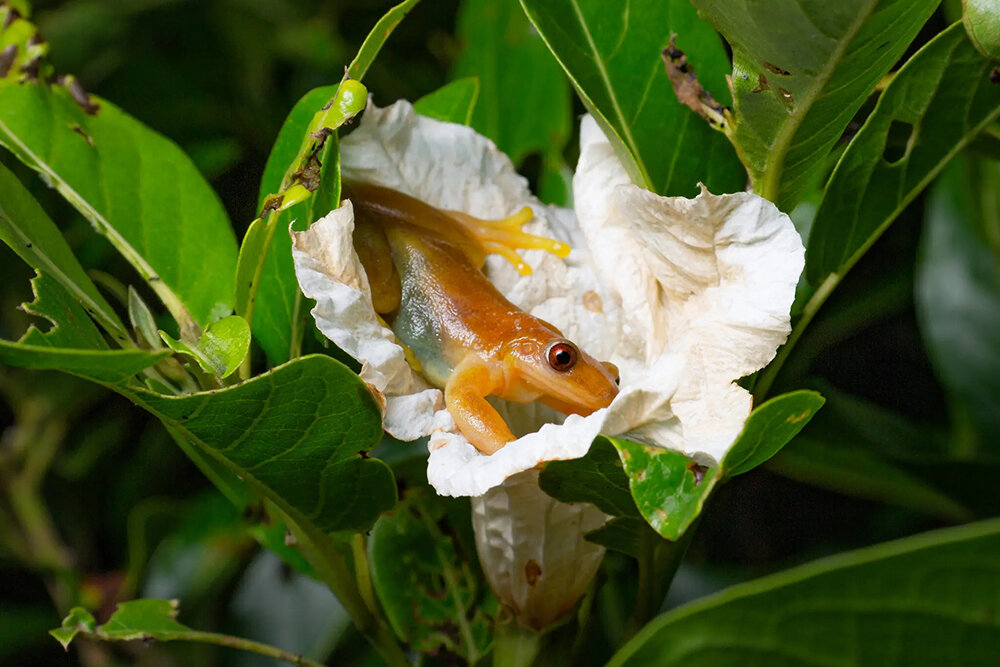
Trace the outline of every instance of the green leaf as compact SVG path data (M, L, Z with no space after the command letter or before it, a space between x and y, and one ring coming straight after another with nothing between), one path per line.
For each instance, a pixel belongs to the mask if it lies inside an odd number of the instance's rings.
M92 615L85 609L81 607L73 607L62 622L61 627L49 631L49 634L53 636L62 645L65 650L68 650L69 645L80 631L94 633L96 626L96 621Z
M168 641L178 639L193 632L190 628L176 621L179 603L175 600L139 599L119 604L107 622L97 628L97 634L103 639L119 641L142 639L156 639L162 641Z
M129 338L121 321L90 279L58 229L37 202L10 171L0 163L0 239L31 266L58 282L64 290L70 294L121 344Z
M237 370L248 352L250 340L250 328L241 316L233 315L212 323L206 327L196 345L191 345L173 338L161 330L159 333L162 339L171 349L196 361L203 370L220 378L227 377Z
M0 83L0 143L57 189L101 233L107 237L157 293L183 327L188 315L202 325L231 310L236 252L234 236L220 201L193 165L175 144L135 120L107 101L98 101L99 110L89 115L62 85Z
M597 438L586 455L578 459L563 461L552 461L546 464L539 476L539 486L548 495L564 503L590 502L607 514L614 516L638 517L639 513L630 491L628 478L625 474L618 452L607 438Z
M145 302L136 290L130 285L128 289L128 315L133 328L142 338L146 345L156 348L161 348L154 316Z
M951 396L963 405L979 438L979 442L970 442L957 456L967 459L976 454L1000 455L1000 413L995 399L1000 393L1000 223L1000 171L996 162L960 160L947 169L930 193L917 265L916 296L918 319L932 366Z
M368 34L354 59L348 68L348 73L351 78L359 80L363 79L369 68L390 35L402 20L416 4L419 0L405 0L387 11L380 19Z
M373 396L361 380L345 366L325 356L305 356L234 387L179 397L162 396L145 390L135 390L130 397L207 456L243 479L258 492L270 499L298 523L325 532L367 530L380 514L395 505L396 489L392 473L382 461L369 457L367 453L382 437L381 414Z
M63 627L49 632L67 648L74 635L81 631L85 632L89 638L106 641L123 641L146 640L169 641L182 640L209 643L254 652L293 664L319 667L319 663L261 643L232 636L194 630L176 621L179 603L175 600L139 599L118 604L115 611L107 622L94 629L92 616L80 607L74 608L63 623ZM67 623L73 623L72 629L66 630Z
M680 453L619 438L608 438L618 451L629 479L630 489L635 503L643 517L656 532L666 539L675 540L681 536L700 513L706 499L721 477L719 467L707 468L698 465Z
M465 125L469 126L479 93L479 81L477 77L473 76L454 81L418 99L414 104L414 108L417 113L437 120Z
M729 60L715 32L699 18L688 0L620 4L598 0L520 0L526 13L571 79L587 109L592 113L611 141L635 183L659 194L696 196L699 180L714 192L736 192L744 189L746 174L726 136L710 128L704 120L677 100L659 55L674 33L678 34L677 46L685 51L700 80L718 102L729 104L725 76L730 69Z
M758 664L777 665L915 665L941 663L967 665L992 663L1000 640L1000 617L994 612L1000 602L1000 570L996 556L1000 549L1000 521L992 520L918 536L839 555L732 588L673 610L655 619L614 656L609 665L701 666Z
M569 84L559 65L516 3L503 0L464 0L456 21L456 31L464 47L455 63L453 76L476 76L479 81L479 100L472 114L471 127L491 140L519 166L528 154L559 155L570 137L572 116Z
M442 653L456 655L472 664L485 653L491 640L489 622L480 603L480 583L467 562L458 555L456 541L439 528L446 517L447 503L456 501L437 496L427 489L420 489L379 519L372 531L369 549L373 584L390 623L399 638L421 653Z
M294 336L300 336L295 329L302 326L301 298L294 270L291 253L291 237L286 231L293 220L297 229L305 229L315 220L329 212L339 200L339 164L335 135L331 135L325 143L333 153L323 159L322 191L335 186L336 192L327 191L324 197L315 196L282 212L275 221L277 226L265 263L256 301L252 326L253 334L274 366L289 360ZM259 206L268 194L279 191L285 171L295 158L312 118L336 93L337 85L315 88L302 97L289 113L275 141L265 167L260 189ZM263 243L263 237L255 240L252 234L258 236L264 233L264 222L254 222L244 240L244 246ZM241 283L237 286L239 290L248 286ZM238 290L237 300L242 299Z
M772 457L797 435L824 403L824 399L819 393L811 391L796 391L779 396L769 400L754 410L749 417L739 437L724 457L722 467L726 475L733 476L745 473L763 463Z
M168 356L167 352L156 353L137 349L110 350L83 308L60 283L44 274L39 274L31 283L37 298L23 307L27 312L46 318L54 325L44 333L32 325L17 343L0 340L0 362L17 367L59 370L99 382L112 384L124 382L137 373Z
M644 540L644 532L652 535L652 531L648 523L640 517L620 516L611 519L600 528L584 535L587 540L638 559L642 556Z
M879 81L901 57L940 0L850 0L841 3L822 0L773 0L765 3L748 0L692 0L700 15L714 25L733 47L733 83L736 125L734 139L754 181L754 190L788 212L797 203L845 128Z
M897 74L883 93L874 111L852 141L833 174L814 222L807 252L806 274L809 281L817 285L829 274L843 275L885 230L892 221L938 173L944 165L972 140L979 131L1000 117L1000 87L988 81L992 64L980 55L968 40L961 25L956 23L926 44ZM887 143L900 131L910 136L901 157L886 152Z

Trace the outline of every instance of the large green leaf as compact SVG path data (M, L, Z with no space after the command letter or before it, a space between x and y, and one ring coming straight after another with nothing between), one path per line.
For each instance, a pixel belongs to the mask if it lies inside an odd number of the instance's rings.
M108 238L181 320L184 307L197 323L204 324L231 310L236 252L235 239L220 201L189 160L174 143L154 132L107 101L97 101L100 109L88 114L62 85L28 84L0 81L0 143L59 190L98 230Z
M698 18L689 0L671 0L618 3L601 0L521 0L526 13L568 74L583 101L608 136L636 184L661 194L695 196L699 180L716 192L742 191L747 176L726 136L710 128L704 120L677 100L659 54L674 33L678 34L677 47L685 51L702 84L723 104L729 104L725 78L730 69L729 61L716 33Z
M874 111L852 141L833 174L814 222L808 247L806 273L810 282L818 285L828 274L844 274L882 233L892 221L937 174L946 163L974 138L979 131L1000 117L1000 86L990 83L991 64L970 43L961 24L955 24L931 40L901 69L883 93ZM886 152L886 146L900 132L909 137L901 157Z
M775 202L783 210L790 210L800 198L817 169L872 90L904 52L940 0L846 0L838 3L825 0L771 0L763 3L750 0L692 0L700 15L713 24L733 47L733 83L736 124L734 138L753 179L755 191Z
M370 552L372 580L389 622L398 636L417 651L433 654L440 653L460 656L472 664L485 653L491 640L489 623L481 604L480 581L457 551L455 540L440 528L445 523L447 504L456 501L436 496L430 489L421 489L398 504L394 510L380 518L371 533Z
M931 192L918 261L916 297L919 324L926 342L928 354L937 374L951 395L967 410L980 442L970 444L959 456L966 458L976 454L1000 457L1000 411L997 407L997 397L1000 393L1000 213L1000 170L997 163L960 160L948 169Z
M120 343L127 339L127 334L118 316L100 293L76 258L62 235L37 202L10 171L0 163L0 239L32 267L55 280L70 294Z
M560 67L516 3L505 0L465 0L461 5L455 28L464 47L455 64L454 76L476 76L480 82L479 101L472 113L471 127L491 139L518 166L529 153L539 153L543 156L559 155L570 135L572 114L569 84Z
M289 359L293 341L299 335L295 328L302 326L301 300L291 255L291 239L286 230L294 220L297 229L304 229L315 220L329 212L331 200L339 199L339 166L336 149L336 135L327 137L327 144L332 152L324 161L325 176L324 185L333 183L338 191L325 198L315 196L284 211L276 219L277 228L270 246L256 300L252 328L254 336L264 350L272 364L281 364ZM285 172L296 156L307 128L315 113L333 97L337 90L336 84L314 89L304 95L289 112L269 155L261 182L259 206L266 196L279 190Z
M414 102L414 110L418 113L427 117L442 121L466 125L470 124L479 94L480 85L477 77L473 76L456 80L422 97Z
M647 665L692 667L734 665L912 665L935 664L984 665L995 662L1000 641L1000 617L995 612L1000 602L1000 521L994 520L948 530L935 532L832 557L723 591L719 594L673 610L650 623L613 658L610 665Z
M305 356L234 387L175 398L140 390L129 394L132 399L161 419L171 430L251 485L256 491L269 498L300 525L313 526L323 532L367 530L381 512L395 505L396 489L392 473L383 462L367 454L382 437L381 414L373 396L357 376L341 364L325 356Z

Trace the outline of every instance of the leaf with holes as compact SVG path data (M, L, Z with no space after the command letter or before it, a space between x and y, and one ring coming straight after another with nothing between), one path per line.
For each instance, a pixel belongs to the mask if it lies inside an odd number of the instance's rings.
M816 286L830 274L843 275L868 249L902 210L930 183L948 161L964 148L979 132L1000 117L1000 86L989 82L993 64L982 56L969 41L961 24L955 24L934 38L906 63L883 93L874 111L854 138L834 171L814 221L807 251L806 276ZM901 155L886 154L897 128L901 128L908 137Z
M440 497L425 487L408 497L379 519L372 531L369 549L373 584L391 625L397 636L419 652L433 654L442 652L460 656L471 665L485 653L491 640L489 622L481 605L480 583L467 561L459 557L456 541L439 527L446 522L447 504L461 501Z
M564 68L588 110L595 116L635 183L659 194L695 197L700 180L713 192L736 192L745 189L746 174L727 138L676 99L659 53L677 32L677 46L685 52L699 79L719 103L729 104L725 77L731 66L715 31L699 19L688 0L665 0L661 2L619 3L596 0L520 0L529 18Z
M421 115L441 121L465 125L469 125L474 111L479 94L479 81L477 77L473 76L456 80L418 99L414 104L414 110Z
M91 113L84 110L65 87L37 82L22 85L0 80L0 143L53 186L116 247L181 320L185 308L194 320L203 325L231 311L236 253L235 237L219 200L188 157L174 144L106 101L94 100L100 107Z
M0 239L32 267L56 280L119 343L127 340L127 333L120 319L95 286L75 256L59 230L38 203L11 172L0 163Z
M991 520L905 539L831 557L722 591L718 594L678 607L652 621L615 655L609 664L615 667L653 665L664 666L764 664L773 665L917 665L942 663L964 665L992 664L1000 644L1000 617L994 612L1000 604L1000 568L995 554L1000 553L1000 520Z
M29 368L58 370L98 382L112 384L123 383L144 369L155 364L170 354L166 351L152 352L133 348L116 350L109 349L102 336L77 300L54 279L40 273L31 281L36 298L32 303L24 305L27 312L50 320L53 326L45 333L32 325L18 342L0 341L0 362L13 366Z
M297 229L303 229L335 207L330 204L339 201L340 174L335 134L327 137L321 181L324 197L315 196L284 211L277 217L277 227L266 259L256 300L252 328L254 336L264 350L271 363L276 365L289 360L294 342L301 337L301 329L305 323L302 303L291 257L291 239L286 230L294 220ZM288 114L269 155L262 178L258 206L262 205L266 196L279 190L284 173L297 154L307 128L315 113L327 103L337 91L337 85L315 88L302 97ZM255 223L257 228L248 230L248 235L261 236L264 223Z
M299 524L314 527L323 532L367 530L381 513L396 504L396 486L389 467L366 453L382 439L381 412L368 388L355 374L341 364L325 356L305 356L234 387L172 398L139 389L128 396L160 419L179 437L247 482L255 490L271 500Z
M717 28L733 48L734 138L754 182L754 190L788 212L798 202L827 155L878 82L899 59L938 4L938 0L846 0L838 3L825 0L771 0L762 3L749 0L692 0L700 15Z
M630 489L635 503L643 517L656 532L666 539L676 540L683 534L700 513L705 501L721 478L720 467L707 468L698 465L680 453L619 438L607 438L618 451L629 479Z

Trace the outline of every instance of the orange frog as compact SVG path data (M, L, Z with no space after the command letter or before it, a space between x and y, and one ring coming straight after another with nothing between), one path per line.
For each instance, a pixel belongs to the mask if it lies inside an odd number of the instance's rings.
M464 436L481 452L491 455L515 438L506 423L485 398L492 395L516 403L540 402L563 413L587 415L610 404L618 392L618 372L613 364L596 360L564 337L556 327L523 311L508 301L480 271L488 253L498 253L513 263L522 274L531 273L514 249L541 248L565 258L570 248L557 241L524 233L519 227L533 217L530 207L502 220L481 220L460 212L440 210L400 192L368 184L345 182L343 197L352 200L355 213L354 245L369 278L375 310L386 318L399 341L404 345L412 365L432 384L444 390L446 407Z

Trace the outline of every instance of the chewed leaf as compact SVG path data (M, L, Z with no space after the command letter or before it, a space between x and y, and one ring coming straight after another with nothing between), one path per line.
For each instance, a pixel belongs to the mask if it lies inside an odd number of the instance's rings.
M707 468L699 465L680 453L619 438L608 438L618 451L629 479L632 495L642 515L653 529L663 537L670 540L677 540L699 515L706 499L721 477L719 467Z
M196 361L203 370L224 379L237 370L248 351L250 340L250 328L242 317L232 315L211 324L206 328L195 346L175 339L163 331L159 332L161 338L171 349Z
M64 649L68 650L69 645L80 631L91 633L95 632L96 621L92 615L85 609L81 607L75 607L70 610L68 615L64 618L60 627L49 631L50 635L57 639Z

